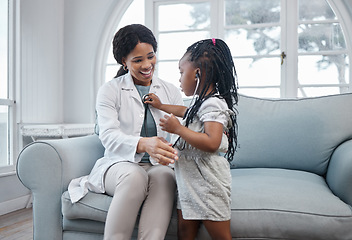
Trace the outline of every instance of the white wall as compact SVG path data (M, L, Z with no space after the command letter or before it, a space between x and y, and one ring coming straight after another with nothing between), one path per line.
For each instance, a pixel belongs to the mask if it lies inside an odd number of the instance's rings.
M98 47L105 24L111 13L112 5L116 5L120 1L106 0L79 0L71 1L43 0L32 0L30 1L21 1L21 70L21 90L19 106L21 110L20 123L24 124L31 123L87 123L94 122L94 109L95 89L94 81L96 58Z
M101 37L105 29L107 20L112 15L111 11L119 1L109 0L77 0L73 1L69 0L65 1L64 16L64 72L64 97L63 101L64 111L64 121L67 123L81 123L94 122L95 97L96 91L95 87L96 57L101 49L99 48Z
M29 1L21 1L20 30L21 64L20 91L20 96L15 97L21 100L17 102L20 109L20 123L52 123L63 122L63 58L63 30L64 14L63 16L64 5L62 1L50 0L33 0Z

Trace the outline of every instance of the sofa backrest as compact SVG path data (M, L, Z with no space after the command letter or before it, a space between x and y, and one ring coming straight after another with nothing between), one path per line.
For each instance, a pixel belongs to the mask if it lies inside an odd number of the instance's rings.
M352 138L352 94L342 94L322 97L298 99L261 99L240 95L238 105L238 142L239 146L235 155L233 163L233 168L250 168L254 167L294 169L308 171L321 175L325 174L331 156L335 148L345 141Z

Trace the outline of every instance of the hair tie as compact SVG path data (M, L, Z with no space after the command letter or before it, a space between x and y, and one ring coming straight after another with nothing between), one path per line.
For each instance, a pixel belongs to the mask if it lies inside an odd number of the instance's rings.
M216 44L216 39L214 38L212 38L213 45L215 46Z

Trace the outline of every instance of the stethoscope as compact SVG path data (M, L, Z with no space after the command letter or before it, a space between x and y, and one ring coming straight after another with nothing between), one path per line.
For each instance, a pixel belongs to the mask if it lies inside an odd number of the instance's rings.
M200 82L200 76L198 71L196 74L196 86L190 103L189 106L192 106L194 103L196 99L197 93L196 95ZM175 147L178 142L179 142L181 138L179 135L178 137L174 143L173 143L172 147ZM184 149L185 145L185 142L184 142L182 147L180 146L181 149ZM185 120L187 113L188 115L188 109L184 117Z
M145 94L142 98L142 102L144 106L145 110L144 115L144 123L143 121L144 129L145 137L148 137L147 123L147 119L148 103L147 105L146 101L152 101L152 100L149 96L149 94Z

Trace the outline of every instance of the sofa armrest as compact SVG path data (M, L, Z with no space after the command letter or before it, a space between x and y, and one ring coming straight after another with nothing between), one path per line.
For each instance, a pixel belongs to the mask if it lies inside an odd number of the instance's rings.
M22 183L31 190L33 197L33 215L34 239L38 240L55 239L62 239L61 195L66 190L71 179L89 174L97 159L103 156L104 150L97 135L91 135L82 137L34 142L26 146L19 155L17 162L17 174Z
M352 179L352 139L343 143L337 147L332 155L327 172L326 181L333 193L346 203L352 206L352 189L351 185Z

